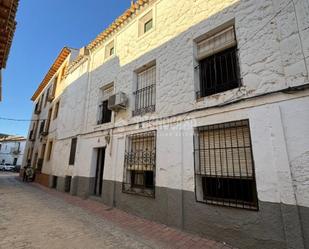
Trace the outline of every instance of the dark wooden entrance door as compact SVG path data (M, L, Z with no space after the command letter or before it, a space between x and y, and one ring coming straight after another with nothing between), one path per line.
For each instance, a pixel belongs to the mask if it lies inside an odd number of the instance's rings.
M97 149L97 160L96 171L95 182L94 191L94 195L99 196L103 195L102 194L103 176L104 170L105 152L105 147Z

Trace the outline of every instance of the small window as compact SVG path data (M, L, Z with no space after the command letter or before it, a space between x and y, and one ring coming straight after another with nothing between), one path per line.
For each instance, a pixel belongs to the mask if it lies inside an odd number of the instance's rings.
M58 115L60 102L58 101L55 106L53 119L55 119L53 120L57 119Z
M153 27L153 12L152 10L139 19L139 36L140 36L146 33L152 29Z
M150 197L154 197L155 187L155 176L156 154L156 131L152 131L150 132L140 133L128 136L127 141L125 156L124 171L123 192L130 193L138 194Z
M148 32L152 27L153 25L153 19L151 19L145 23L144 26L144 33Z
M197 128L194 141L195 151L195 166L196 196L198 201L206 203L254 210L258 210L258 204L254 169L249 126L249 120L239 121L226 123L201 127Z
M40 135L44 132L45 126L45 120L42 120L40 124L39 135Z
M71 142L71 146L69 160L69 165L74 165L75 161L75 157L77 144L77 138L72 138Z
M51 91L50 87L49 87L46 92L45 96L44 107L46 107L50 93L50 89Z
M105 50L105 59L106 59L112 56L113 54L114 56L115 49L114 45L114 41L112 41L106 45Z
M133 112L133 116L140 115L151 112L155 112L156 92L156 65L147 68L147 69L137 73L137 89L134 93L135 97L135 109Z
M50 108L48 112L48 116L46 122L45 132L48 133L49 132L50 124L51 121L53 108Z
M48 146L47 155L46 160L49 161L50 161L52 152L53 142L54 141L49 141Z
M204 97L236 88L240 86L240 77L237 52L237 45L233 26L211 37L203 40L197 43L197 56L199 64L198 68L199 70L199 90L197 93L197 98Z
M111 57L114 53L114 47L112 47L111 49L110 47L109 54Z

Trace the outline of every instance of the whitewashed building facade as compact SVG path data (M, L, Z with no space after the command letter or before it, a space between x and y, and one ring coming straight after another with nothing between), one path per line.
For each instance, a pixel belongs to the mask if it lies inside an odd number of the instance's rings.
M25 137L17 136L7 136L0 138L0 164L4 165L8 165L21 166L22 164L23 157L26 144L26 139Z
M57 78L57 86L53 98L32 117L34 121L31 125L27 147L28 153L23 162L39 168L38 182L83 197L96 196L105 203L140 216L203 235L243 248L309 248L309 87L308 73L309 51L309 5L307 0L256 1L174 0L139 0L106 30L78 53L72 49L62 52L32 98L36 105L41 106L40 101ZM32 135L37 123L47 122L33 141Z

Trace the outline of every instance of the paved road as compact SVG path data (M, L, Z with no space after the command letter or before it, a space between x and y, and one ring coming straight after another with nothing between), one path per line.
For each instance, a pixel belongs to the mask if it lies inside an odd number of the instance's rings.
M160 248L160 245L153 245L153 242L145 241L131 234L96 216L80 208L67 203L63 200L50 195L39 189L27 184L24 184L16 180L16 175L9 173L0 173L0 249L31 248L62 248L79 248L83 249L100 248Z
M0 172L0 249L50 249L64 249L125 248L132 248L185 249L228 249L233 248L223 243L214 241L194 235L134 216L117 209L112 209L96 201L90 200L83 200L65 193L61 193L37 184L31 184L23 183L17 180L17 174Z

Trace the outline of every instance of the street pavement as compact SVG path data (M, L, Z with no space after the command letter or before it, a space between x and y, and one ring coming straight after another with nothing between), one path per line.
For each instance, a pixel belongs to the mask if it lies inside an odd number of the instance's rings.
M101 203L93 200L83 200L65 193L60 193L55 190L43 187L41 185L21 182L16 174L0 172L0 249L28 249L32 248L45 249L61 249L124 248L161 248L165 249L170 248L188 248L225 249L232 248L223 243L217 242L186 233L163 225L134 216L117 209L108 207Z

